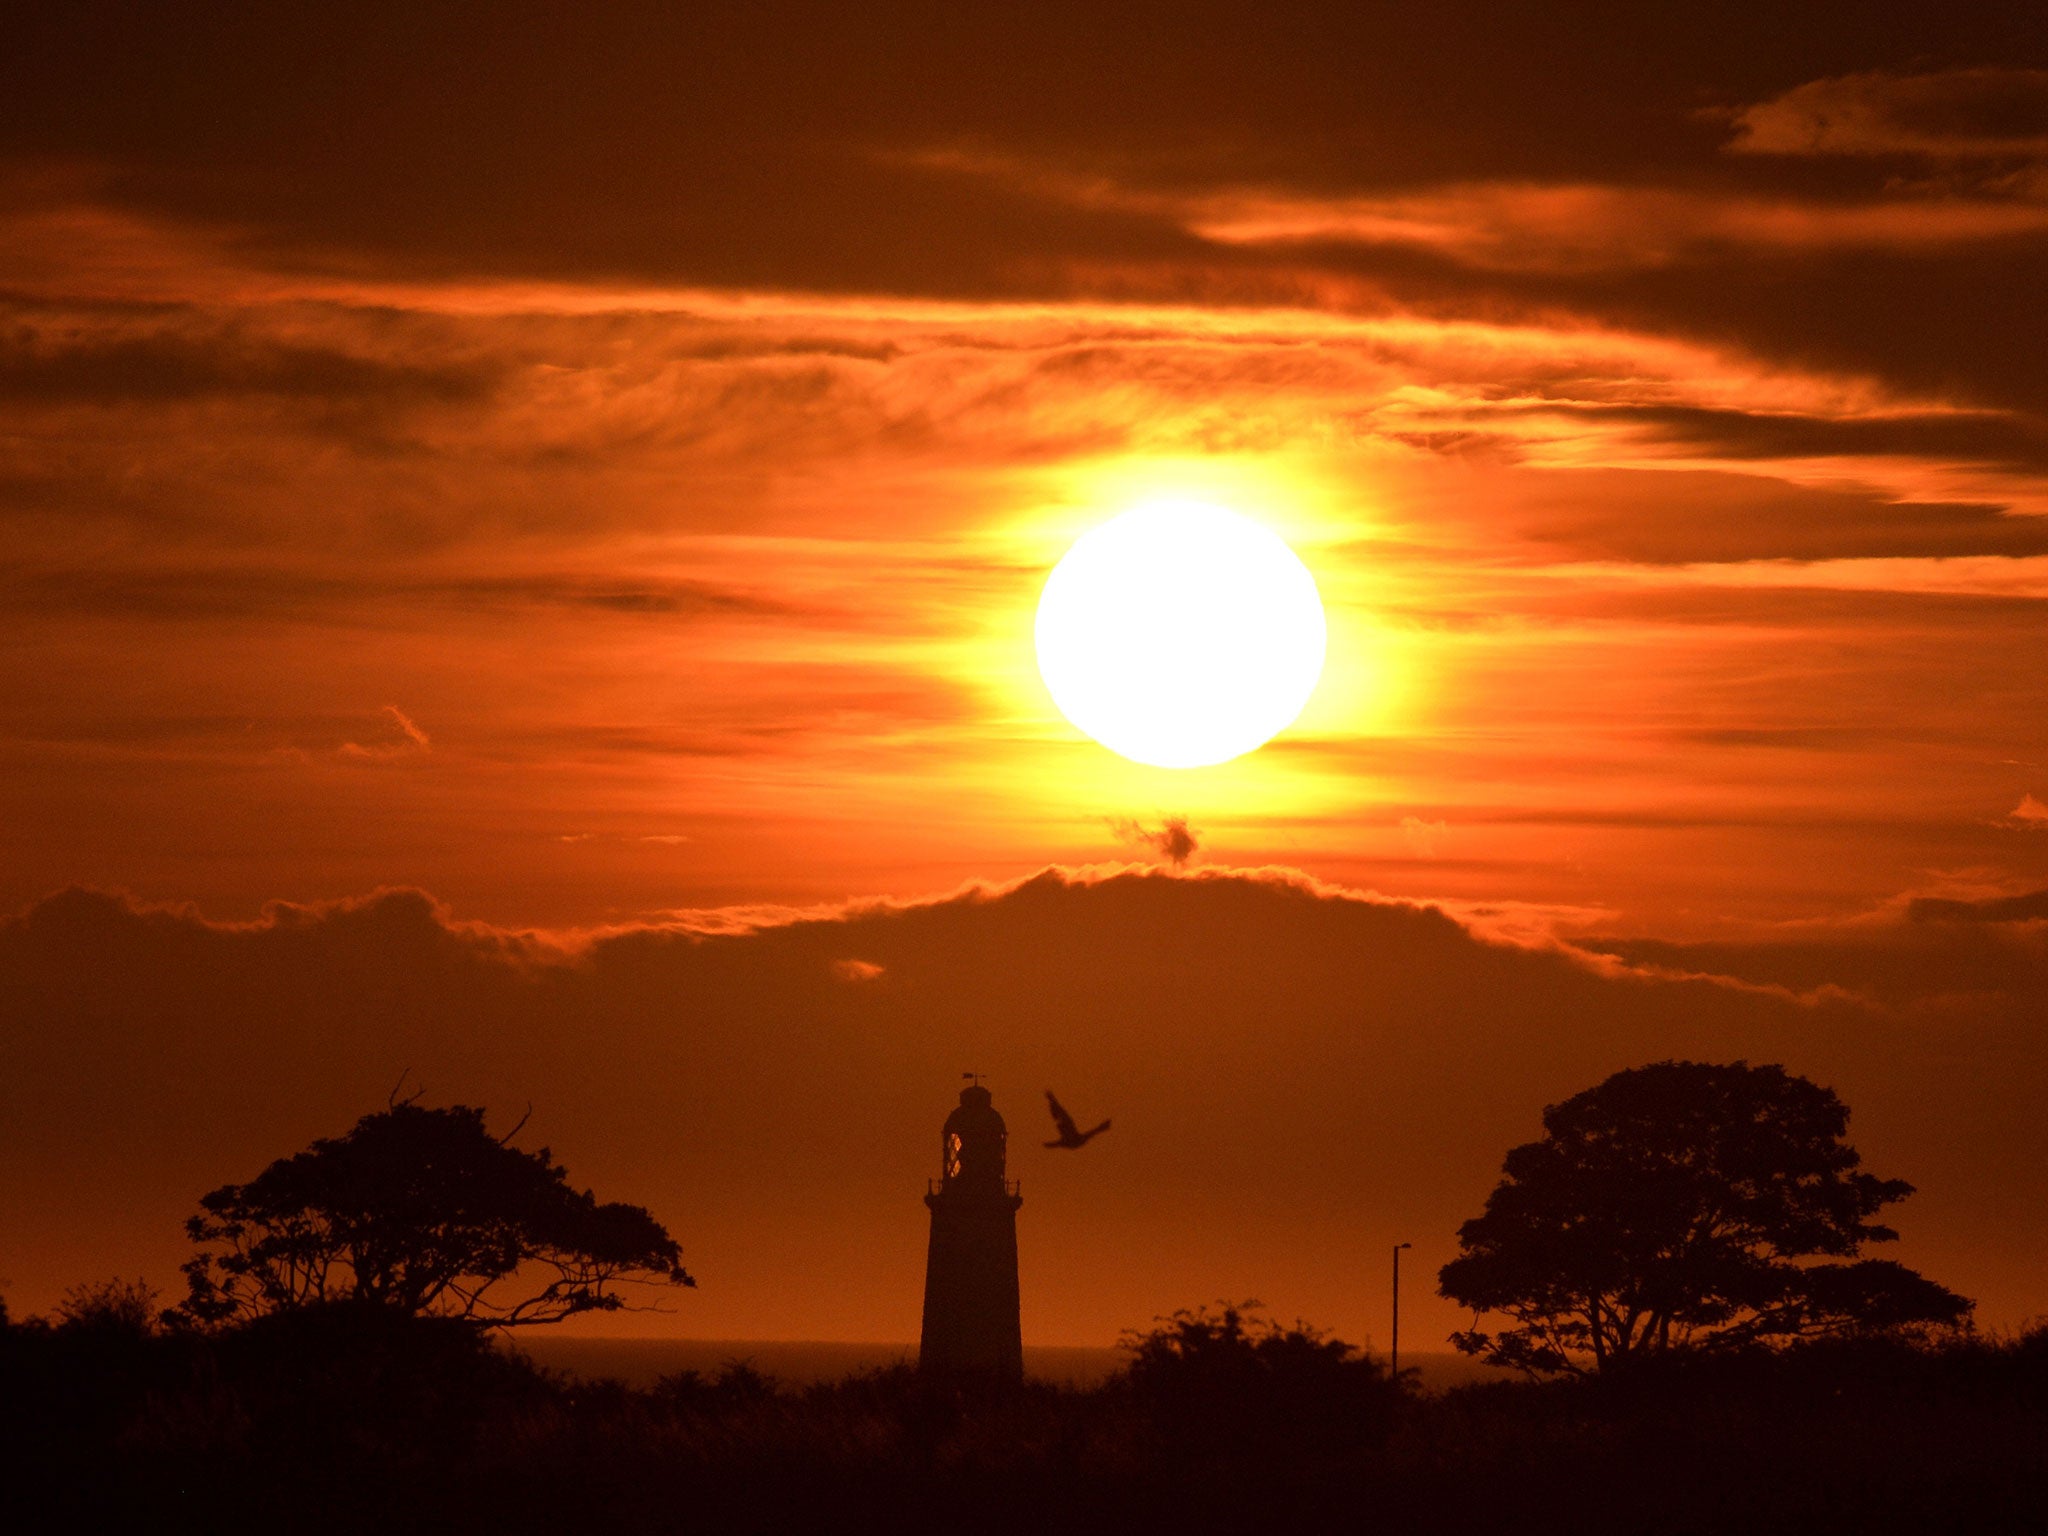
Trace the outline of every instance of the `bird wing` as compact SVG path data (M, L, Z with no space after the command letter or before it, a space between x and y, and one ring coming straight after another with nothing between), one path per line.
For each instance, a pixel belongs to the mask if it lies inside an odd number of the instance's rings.
M1052 1117L1063 1139L1073 1138L1078 1135L1078 1129L1073 1119L1050 1090L1046 1090L1045 1094Z

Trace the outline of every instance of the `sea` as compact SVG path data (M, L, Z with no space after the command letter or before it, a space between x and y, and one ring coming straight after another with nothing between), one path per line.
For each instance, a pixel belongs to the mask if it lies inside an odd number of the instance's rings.
M540 1366L587 1379L612 1379L634 1388L649 1388L666 1376L690 1370L708 1377L735 1363L794 1386L836 1380L915 1361L916 1345L817 1341L642 1338L535 1337L528 1335L513 1344ZM1127 1364L1128 1353L1112 1347L1026 1345L1023 1352L1026 1376L1082 1388L1099 1384ZM1447 1352L1403 1353L1402 1367L1416 1369L1419 1386L1434 1393L1468 1382L1500 1378L1502 1374L1461 1355Z

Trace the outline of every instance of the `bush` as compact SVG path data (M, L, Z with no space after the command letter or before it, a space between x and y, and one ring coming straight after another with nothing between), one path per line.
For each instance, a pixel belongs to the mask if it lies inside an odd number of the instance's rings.
M1127 1332L1121 1344L1133 1357L1123 1377L1129 1389L1172 1437L1212 1451L1235 1446L1262 1454L1319 1452L1381 1440L1396 1421L1405 1393L1383 1368L1357 1348L1298 1321L1285 1327L1265 1314L1255 1301L1178 1311L1145 1333Z
M67 1290L55 1309L60 1330L142 1339L155 1336L163 1325L158 1291L142 1279L127 1281L116 1278L94 1285L78 1285Z

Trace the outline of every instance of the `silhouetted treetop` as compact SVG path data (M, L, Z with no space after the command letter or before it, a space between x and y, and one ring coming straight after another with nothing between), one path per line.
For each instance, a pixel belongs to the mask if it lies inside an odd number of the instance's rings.
M619 1284L692 1285L675 1240L647 1210L575 1190L547 1148L527 1152L487 1133L482 1110L465 1106L431 1108L400 1102L360 1119L349 1132L272 1163L248 1184L222 1186L203 1197L186 1230L204 1250L184 1266L190 1292L182 1310L196 1321L215 1322L326 1303L354 1302L412 1315L447 1315L496 1326L531 1325L625 1305Z
M1483 1213L1460 1228L1461 1255L1440 1270L1441 1293L1480 1312L1504 1312L1517 1325L1494 1335L1475 1330L1454 1336L1456 1347L1498 1363L1539 1371L1603 1370L1658 1351L1959 1323L1973 1304L1901 1265L1858 1257L1864 1245L1897 1238L1876 1213L1913 1193L1911 1184L1862 1171L1859 1154L1843 1140L1849 1110L1832 1091L1777 1067L1668 1061L1621 1072L1544 1112L1545 1137L1511 1150Z

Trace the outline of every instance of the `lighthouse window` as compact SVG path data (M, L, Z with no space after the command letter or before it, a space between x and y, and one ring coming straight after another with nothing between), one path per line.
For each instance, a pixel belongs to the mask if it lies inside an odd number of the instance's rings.
M958 1176L961 1170L961 1160L962 1138L956 1133L949 1133L945 1140L944 1176L949 1179Z

